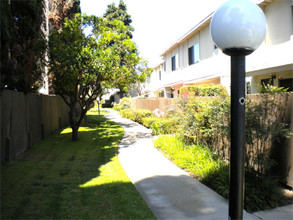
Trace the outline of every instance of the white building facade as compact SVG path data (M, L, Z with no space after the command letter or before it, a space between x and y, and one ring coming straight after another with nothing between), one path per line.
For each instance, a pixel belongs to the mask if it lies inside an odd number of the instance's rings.
M146 85L146 89L149 97L163 97L170 98L177 97L182 86L192 85L215 84L221 84L226 87L228 92L230 92L230 57L223 54L214 44L211 37L209 27L213 12L174 43L161 54L163 62L154 67L154 71ZM262 84L270 84L279 87L288 87L292 92L293 74L293 0L261 0L258 4L265 13L267 21L267 32L265 40L259 48L253 53L246 57L246 83L247 93L258 93Z

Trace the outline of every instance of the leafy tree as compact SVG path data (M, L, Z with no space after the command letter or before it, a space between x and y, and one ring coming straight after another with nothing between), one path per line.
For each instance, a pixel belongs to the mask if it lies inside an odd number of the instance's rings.
M118 52L121 59L120 67L117 73L117 77L115 82L113 83L113 87L120 89L120 98L122 98L124 93L130 89L136 87L135 84L144 82L150 74L151 70L147 66L147 62L142 60L138 56L138 52L136 47L127 52L123 46L117 45ZM107 20L106 26L112 28L111 22L114 20L119 20L123 22L126 28L124 30L120 30L125 34L125 38L133 39L131 38L133 37L132 33L134 29L131 25L132 22L131 17L127 12L127 8L125 3L121 0L117 8L114 3L109 5L104 16ZM110 42L111 46L114 42Z
M42 60L46 47L46 42L41 27L43 20L43 9L44 7L43 0L38 0L24 1L13 0L9 1L1 1L1 86L13 90L26 92L36 91L40 84L42 68Z
M92 16L83 16L76 14L75 18L71 20L66 19L63 27L61 31L56 30L51 34L49 42L50 56L50 71L53 77L53 86L56 93L62 97L70 109L70 122L72 129L72 141L78 140L78 130L83 119L95 100L97 99L106 87L110 88L115 80L120 77L120 71L118 71L122 62L131 63L134 67L139 59L136 53L131 53L131 51L136 51L136 45L126 36L125 31L126 28L122 21L115 20L111 21L111 29L106 24L105 19ZM86 36L82 29L88 26L92 26L93 30L92 34ZM75 109L80 105L81 113L79 117L75 116ZM122 47L126 55L122 58L120 55ZM129 71L128 66L121 67L125 72Z
M9 53L11 40L12 24L12 16L11 9L10 5L8 1L1 1L0 4L0 10L1 26L0 24L1 32L1 60L7 60L9 57Z
M108 20L112 21L113 20L119 20L123 22L126 27L127 28L125 30L127 35L131 40L133 36L132 33L134 30L134 28L130 25L132 22L131 16L127 13L127 7L123 0L121 0L117 8L115 5L115 3L109 4L105 14L104 13L104 17ZM111 27L111 24L107 24L107 25Z
M140 96L143 94L145 86L143 84L150 76L153 71L152 69L148 67L148 62L145 60L141 59L139 64L135 67L136 74L133 78L129 79L128 86L127 86L123 89L128 90L133 90L137 91L138 95Z

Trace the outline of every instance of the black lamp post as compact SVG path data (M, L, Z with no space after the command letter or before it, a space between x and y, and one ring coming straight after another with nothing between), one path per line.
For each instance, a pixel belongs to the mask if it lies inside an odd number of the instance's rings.
M266 19L262 10L255 4L248 0L229 0L220 6L214 13L210 26L210 30L212 38L217 47L221 49L225 54L231 56L231 142L230 165L230 180L229 203L229 219L243 219L244 186L244 178L245 174L244 163L245 141L245 56L250 54L257 49L264 39L266 32Z

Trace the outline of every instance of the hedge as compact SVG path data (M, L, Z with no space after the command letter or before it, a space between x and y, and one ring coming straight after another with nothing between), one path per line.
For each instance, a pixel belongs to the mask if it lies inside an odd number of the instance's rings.
M121 110L120 113L122 117L127 118L138 123L142 124L142 119L148 117L152 116L152 112L148 110L141 110L127 109L123 109L125 110Z
M227 92L225 87L221 85L210 84L208 85L201 85L185 86L180 88L180 92L181 96L188 96L186 97L193 96L220 96L227 95Z

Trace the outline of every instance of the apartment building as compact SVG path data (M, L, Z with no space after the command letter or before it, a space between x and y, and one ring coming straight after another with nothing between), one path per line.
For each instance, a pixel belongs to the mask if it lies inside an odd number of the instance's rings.
M181 86L209 84L212 83L217 84L221 84L226 87L228 92L230 91L230 57L222 53L214 44L210 34L209 26L213 13L205 18L188 32L176 41L161 54L163 61L154 67L154 71L146 85L146 90L149 97L165 97L169 98L178 97ZM285 87L292 91L293 83L293 0L258 0L258 4L265 13L267 21L267 33L264 41L260 47L253 53L246 57L246 90L247 94L259 92L261 85L268 84L280 87Z

